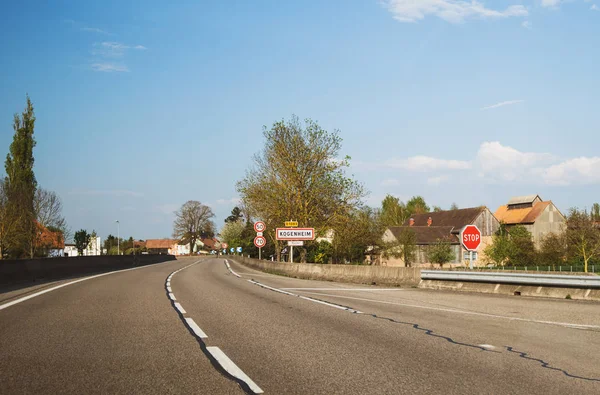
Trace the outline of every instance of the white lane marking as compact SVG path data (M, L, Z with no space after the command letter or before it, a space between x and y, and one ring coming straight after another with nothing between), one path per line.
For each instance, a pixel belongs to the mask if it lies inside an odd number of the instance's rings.
M592 325L571 323L560 322L539 320L490 314L486 313L474 312L454 309L450 309L433 307L409 304L375 300L371 299L354 297L312 292L306 292L306 293L315 295L326 296L343 299L347 299L371 302L376 303L394 305L406 307L430 310L449 312L468 315L482 316L491 318L504 319L511 321L517 321L543 324L554 325L577 329L600 329L600 326L596 325Z
M177 302L174 303L174 304L177 310L182 314L186 314L186 312L183 308L181 304Z
M200 338L203 339L208 337L202 330L195 322L192 318L185 318L186 322L190 327L195 334Z
M354 313L362 313L359 311L354 309L339 305L312 298L305 296L296 294L282 290L277 288L271 287L256 281L252 280L246 280L249 282L264 288L277 292L291 296L294 296L302 299L332 307Z
M234 271L231 267L228 261L229 260L225 260L226 267L227 267L230 272L234 275L239 278L241 278L241 276Z
M381 289L373 288L280 288L283 290L287 290L310 291L316 291L320 290L335 291L403 291L407 289L395 288L379 288Z
M175 293L170 292L169 294L169 298L174 301L176 301L177 300L174 294Z
M151 264L149 265L141 266L133 268L118 270L91 276L83 278L63 284L23 297L4 304L0 305L0 311L6 308L33 298L60 288L64 287L84 281L108 275L118 273L146 268L154 266Z
M167 286L167 290L170 294L171 293L173 292L171 287L169 286Z
M496 348L495 346L487 344L479 344L481 345L477 345L480 347L491 350L495 350Z
M254 393L259 394L263 393L263 390L251 379L218 347L207 347L207 350L213 357L223 368L226 371L233 376L247 384L248 386Z
M170 287L171 285L171 284L170 280L166 282L166 286Z

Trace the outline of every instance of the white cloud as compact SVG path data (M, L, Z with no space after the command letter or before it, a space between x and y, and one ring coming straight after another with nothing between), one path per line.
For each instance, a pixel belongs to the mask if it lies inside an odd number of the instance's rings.
M108 35L111 34L101 29L93 27L87 27L85 26L81 28L82 31L91 32L101 34Z
M147 48L142 45L131 46L118 42L103 42L99 43L94 43L93 47L92 54L95 55L107 58L118 58L123 56L127 51L131 49L138 50L146 50Z
M93 71L106 72L129 72L128 66L124 65L117 64L111 63L94 63L90 66Z
M562 1L560 0L542 0L541 3L542 6L548 8L557 8L558 6Z
M530 30L532 29L532 25L531 22L526 20L527 21L523 21L521 25L525 28Z
M241 200L239 197L233 197L235 198L225 199L219 199L214 202L218 205L236 205L240 204Z
M578 158L570 159L546 168L543 173L543 178L546 184L553 185L586 184L591 184L600 183L600 157L580 157Z
M70 195L77 195L100 196L110 196L121 197L125 196L138 197L142 197L144 194L127 190L102 190L80 189L74 189L69 192Z
M525 102L523 101L525 100L508 100L510 101L505 101L497 103L492 105L486 106L481 108L481 110L487 110L496 108L504 106L516 104Z
M541 153L521 152L511 147L502 145L498 142L485 142L481 144L476 157L476 167L479 172L479 176L495 180L508 181L513 181L527 177L528 174L536 174L540 173L543 166L553 163L556 159L553 155L546 153Z
M471 166L470 162L459 160L449 160L436 158L425 156L416 156L403 159L391 159L385 162L383 166L396 169L401 169L415 171L451 170L458 170L469 169Z
M590 8L590 10L596 11L600 11L600 7L599 7L595 4L593 4Z
M442 176L430 177L427 180L427 184L430 185L435 186L439 185L444 182L448 181L450 178L449 176L445 175L440 175Z
M400 181L396 179L386 179L381 182L381 186L396 186L400 185Z
M470 1L462 0L386 0L384 3L385 7L390 11L395 19L401 22L416 22L423 19L430 14L452 23L460 23L469 18L494 18L521 17L529 15L527 9L522 5L512 5L501 11L487 8L480 2L475 0Z

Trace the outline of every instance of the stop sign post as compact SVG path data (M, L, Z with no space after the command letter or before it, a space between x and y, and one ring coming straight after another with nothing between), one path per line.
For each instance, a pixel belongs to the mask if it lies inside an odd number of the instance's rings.
M462 229L460 233L461 243L466 250L470 252L470 259L469 268L473 270L473 251L477 251L478 248L481 242L481 231L474 225L467 225Z

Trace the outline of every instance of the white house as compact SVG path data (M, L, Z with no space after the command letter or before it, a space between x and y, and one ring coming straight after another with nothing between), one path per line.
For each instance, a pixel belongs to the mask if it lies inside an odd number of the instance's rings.
M101 239L98 235L94 238L91 238L87 248L83 250L83 256L94 256L101 255L102 248L101 247ZM75 244L65 244L64 252L64 256L74 257L75 256L79 256L77 249Z

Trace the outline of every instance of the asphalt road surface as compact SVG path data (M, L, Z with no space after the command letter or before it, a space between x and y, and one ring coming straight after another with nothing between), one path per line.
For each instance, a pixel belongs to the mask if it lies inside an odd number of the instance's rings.
M171 393L369 394L426 393L453 394L600 394L600 303L445 292L407 288L390 288L293 279L254 271L230 260L189 258L96 277L73 283L73 279L0 294L0 393L141 393Z

